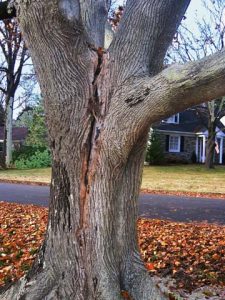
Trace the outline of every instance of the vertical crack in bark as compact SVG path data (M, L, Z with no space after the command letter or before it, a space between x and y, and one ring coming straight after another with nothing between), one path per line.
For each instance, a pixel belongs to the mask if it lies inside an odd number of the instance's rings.
M101 73L103 58L103 52L101 48L97 52L97 66L95 71L93 75L92 88L92 97L89 99L87 115L87 119L89 123L88 133L82 149L81 157L82 167L81 165L80 202L80 216L79 227L76 232L77 238L83 258L84 262L84 266L89 263L87 261L86 244L86 238L85 231L88 226L89 202L89 198L90 188L94 174L95 174L96 166L99 157L100 135L102 125L101 106L99 99L98 85L97 83L100 72ZM93 294L95 294L97 289L98 284L98 280L95 276L90 280L89 284L91 285L87 288L93 291ZM88 268L88 264L85 268Z
M87 202L89 195L89 191L90 187L95 171L98 158L99 150L99 139L102 125L101 114L101 104L99 100L99 95L97 81L102 69L103 57L103 53L104 53L102 48L95 50L93 48L91 49L97 52L98 57L96 70L95 70L92 83L92 96L89 100L88 107L88 117L90 120L90 126L88 135L83 147L82 156L81 188L80 191L80 226L77 233L79 237L80 247L83 243L81 238L82 230L88 226L87 221L88 209Z

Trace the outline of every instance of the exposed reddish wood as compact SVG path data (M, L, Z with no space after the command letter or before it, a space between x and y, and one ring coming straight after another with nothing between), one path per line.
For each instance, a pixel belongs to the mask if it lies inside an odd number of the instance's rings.
M80 226L78 230L78 234L79 234L81 230L87 226L87 203L89 192L89 188L87 180L88 162L88 158L87 160L88 153L85 151L82 158L82 164L80 184Z

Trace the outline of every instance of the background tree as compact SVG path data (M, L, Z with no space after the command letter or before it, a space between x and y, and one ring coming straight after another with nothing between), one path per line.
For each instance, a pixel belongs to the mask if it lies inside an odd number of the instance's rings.
M187 28L185 17L177 33L174 38L172 45L167 55L167 62L185 62L197 60L222 50L224 48L225 22L225 2L220 0L201 0L206 14L200 19L198 15L196 15L194 30L194 32ZM192 108L196 110L201 117L202 123L208 130L208 138L206 146L206 159L205 164L207 168L214 168L214 161L216 130L220 119L225 113L225 98L221 97L220 99L215 99L202 105Z
M4 124L5 128L4 151L4 165L9 166L12 159L12 137L13 115L13 111L15 104L15 96L17 99L17 105L21 105L26 97L25 96L31 89L32 85L30 79L30 69L29 54L26 46L23 40L22 35L17 22L15 18L11 19L7 19L0 22L0 59L1 63L0 72L0 82L1 102L4 109L4 117L5 121ZM26 83L27 79L29 79L30 86L28 90ZM28 75L22 73L26 66ZM18 88L20 88L20 92L16 96L16 92L18 92Z
M151 164L155 165L159 165L163 163L164 161L164 154L159 136L158 135L152 128L150 131L150 135L149 140L147 145L146 156L145 161L150 163Z
M51 156L49 150L47 138L47 130L45 120L43 102L37 94L35 98L33 94L34 104L25 107L18 116L18 117L15 123L16 126L28 128L28 134L24 145L17 150L13 152L13 159L12 161L14 166L19 169L38 168L51 166Z
M2 105L0 103L0 126L4 126L4 109Z
M18 126L27 127L29 131L28 135L26 139L26 145L39 147L43 147L47 148L48 147L47 136L47 130L45 121L44 110L43 102L38 96L38 99L35 105L31 106L27 106L19 115L17 119L16 124Z
M126 290L133 300L166 299L154 284L146 271L138 250L136 225L137 215L137 204L146 145L150 125L180 111L197 104L221 97L225 94L225 55L223 51L199 61L163 68L164 59L168 48L190 1L186 0L128 0L119 28L109 48L103 50L106 25L110 1L56 0L23 1L17 0L16 5L19 21L29 48L39 80L43 96L53 162L51 191L48 228L44 244L30 273L2 294L3 299L40 299L109 300L122 299L121 290Z

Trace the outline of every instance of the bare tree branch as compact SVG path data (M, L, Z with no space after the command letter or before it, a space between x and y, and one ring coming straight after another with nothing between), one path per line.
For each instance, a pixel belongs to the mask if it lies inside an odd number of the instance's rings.
M31 57L25 57L26 55L26 49L27 51L25 44L23 44L22 52L21 55L18 68L17 67L17 72L16 70L14 77L15 75L14 87L16 90L18 86L21 78L22 70L24 66L24 62L30 58Z
M4 94L8 93L7 92L4 88L0 87L0 91Z
M106 0L101 0L97 1L89 0L88 1L80 0L81 14L84 24L84 26L87 32L90 39L92 39L94 44L96 48L100 47L104 47L105 29L105 25L107 21L108 15L108 11L110 7L110 2L112 1Z

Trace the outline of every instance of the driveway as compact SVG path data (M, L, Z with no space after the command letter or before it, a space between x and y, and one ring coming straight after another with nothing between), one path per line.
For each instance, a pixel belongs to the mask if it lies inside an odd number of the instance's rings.
M213 223L225 224L225 200L217 199L195 198L191 197L148 194L140 194L139 201L139 214L141 217L162 219L187 222L194 221L205 221ZM44 206L48 206L49 187L45 186L37 186L17 184L0 183L0 201L14 202L18 203L39 205Z

